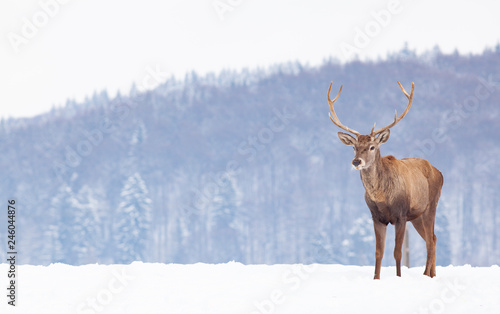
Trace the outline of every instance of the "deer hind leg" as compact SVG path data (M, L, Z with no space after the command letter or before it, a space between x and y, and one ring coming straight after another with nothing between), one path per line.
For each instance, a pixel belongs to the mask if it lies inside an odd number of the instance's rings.
M436 250L437 238L434 232L435 219L437 203L433 203L431 208L432 210L423 214L424 218L423 218L429 232L429 244L427 244L428 255L430 255L430 266L429 264L430 269L430 273L429 275L431 278L436 276Z
M374 227L376 239L375 266L375 272L374 279L380 279L381 266L381 262L384 254L385 246L386 233L387 225L382 223L375 220L374 221Z
M396 263L396 268L397 276L401 277L401 267L402 251L402 247L404 239L405 233L406 221L400 221L395 224L395 241L394 256Z
M432 256L433 256L431 267L430 276L431 278L436 276L436 248L437 238L435 234L433 236L433 245L432 252L433 252Z
M427 254L426 269L425 267L424 275L432 277L436 276L436 242L437 238L434 234L434 217L431 221L426 215L425 213L416 219L411 221L413 225L419 234L426 242Z

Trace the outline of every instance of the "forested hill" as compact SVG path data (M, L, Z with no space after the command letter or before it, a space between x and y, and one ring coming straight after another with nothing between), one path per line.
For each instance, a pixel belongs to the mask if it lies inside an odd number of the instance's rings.
M15 197L17 204L19 263L27 264L71 263L125 263L135 260L178 263L239 261L245 263L336 263L365 265L373 263L374 249L373 229L359 174L351 169L352 149L341 144L336 134L340 130L329 120L326 96L329 84L333 81L332 98L343 84L342 94L336 104L336 111L343 124L367 134L375 122L381 127L392 122L395 108L401 113L408 102L396 82L401 82L408 92L415 82L413 106L406 117L391 131L391 138L381 149L384 155L426 158L444 174L444 183L436 224L438 243L437 263L441 265L455 264L490 265L500 263L499 157L500 153L500 52L499 48L476 55L444 55L437 50L418 56L406 49L381 61L340 63L331 60L316 68L290 62L264 70L229 71L201 77L192 72L182 81L171 79L149 92L133 87L129 95L110 99L105 92L97 93L82 103L68 102L66 106L33 118L1 120L0 131L2 181L0 186L4 200ZM411 228L411 256L413 265L424 264L425 244ZM0 219L0 257L7 252L6 219ZM392 265L393 230L389 228L384 265Z

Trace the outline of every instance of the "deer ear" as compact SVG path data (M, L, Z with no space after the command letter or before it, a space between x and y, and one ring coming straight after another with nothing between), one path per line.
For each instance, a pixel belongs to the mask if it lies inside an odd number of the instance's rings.
M380 144L382 144L388 141L390 134L390 129L388 129L379 134L379 135L376 139L376 141Z
M353 146L354 146L357 141L354 137L349 134L340 132L338 132L338 136L342 143L346 145Z

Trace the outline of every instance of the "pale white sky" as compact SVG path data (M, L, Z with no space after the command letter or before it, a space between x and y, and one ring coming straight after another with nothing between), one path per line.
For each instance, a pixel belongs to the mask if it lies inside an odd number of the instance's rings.
M103 0L1 0L0 7L0 117L29 117L48 111L53 105L62 106L68 98L80 100L106 88L112 97L118 89L126 95L134 81L140 88L151 88L171 74L183 79L185 73L193 70L201 74L228 69L263 67L276 63L297 60L315 66L330 56L345 61L352 59L354 51L362 59L373 59L401 49L405 42L418 52L426 51L438 44L443 52L451 52L455 49L463 53L479 53L486 47L493 47L500 41L500 2L492 0L456 1L363 0L357 1L295 0L143 0L139 1Z

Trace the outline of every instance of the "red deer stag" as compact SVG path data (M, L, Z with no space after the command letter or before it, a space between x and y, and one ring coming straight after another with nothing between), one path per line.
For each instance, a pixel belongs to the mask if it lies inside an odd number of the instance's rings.
M337 132L341 142L354 148L355 156L351 164L359 171L365 190L365 200L371 212L376 238L375 267L375 274L374 279L380 279L381 263L385 248L386 228L389 222L395 226L395 243L394 254L397 276L401 276L401 268L402 248L405 232L406 222L411 221L416 230L425 241L427 250L427 259L424 274L431 277L436 276L436 237L434 233L434 224L437 206L443 183L443 175L425 159L413 158L397 159L392 155L381 157L380 146L389 139L390 131L408 112L412 104L414 88L413 82L410 95L405 90L402 85L398 82L402 91L408 99L408 104L404 112L398 117L396 111L394 120L391 124L376 130L374 125L369 135L362 135L358 132L343 125L338 118L334 110L334 103L339 97L342 89L342 85L335 99L330 100L331 83L328 92L328 101L331 113L330 118L335 125L346 131L355 135L355 138L349 134Z

